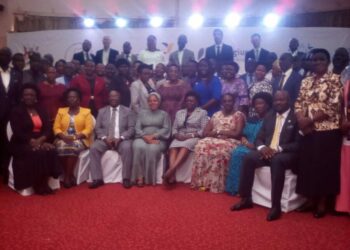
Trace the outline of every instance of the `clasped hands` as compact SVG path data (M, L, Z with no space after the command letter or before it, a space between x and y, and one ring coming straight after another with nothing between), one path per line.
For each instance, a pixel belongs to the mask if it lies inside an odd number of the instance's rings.
M66 144L70 144L75 140L79 140L85 138L85 135L83 134L69 135L61 134L60 137Z
M159 144L160 142L156 137L155 135L145 135L141 138L148 144Z
M317 110L319 111L313 111L312 114L312 119L308 117L300 116L298 116L298 124L300 129L303 133L304 135L308 134L312 132L314 128L314 122L317 121L321 121L325 119L327 119L328 116L321 110Z
M259 151L261 155L261 158L266 160L270 160L277 152L278 154L278 151L267 146L263 146L265 147L262 147Z
M119 144L121 141L121 139L119 138L109 138L107 137L104 139L103 140L110 149L115 148L117 148Z
M37 139L31 139L30 142L30 146L31 146L33 151L36 151L41 149L44 150L48 151L54 149L55 147L55 146L49 143L45 142L39 138Z

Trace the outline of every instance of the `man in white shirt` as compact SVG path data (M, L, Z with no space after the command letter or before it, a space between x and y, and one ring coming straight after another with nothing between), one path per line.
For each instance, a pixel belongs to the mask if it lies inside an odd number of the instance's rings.
M223 31L220 29L215 29L213 32L213 36L215 44L211 46L206 49L205 58L209 60L213 58L218 65L219 65L223 62L227 62L234 61L234 59L233 48L229 45L223 43Z
M138 60L148 65L152 65L154 69L157 64L161 63L165 63L165 60L163 52L158 49L157 48L157 39L154 35L150 35L147 39L147 49L141 51L138 56Z
M80 65L84 65L86 61L94 61L95 57L90 51L92 46L91 42L88 40L84 40L82 44L82 51L74 54L72 60L78 60L80 63Z
M231 207L231 211L236 211L251 208L252 204L251 193L254 180L255 169L264 166L270 166L271 170L271 180L272 184L271 195L271 200L272 206L267 216L267 221L271 221L279 219L281 215L281 198L284 185L285 175L285 170L294 167L297 162L298 140L299 136L297 122L294 112L290 108L288 92L284 91L277 91L274 97L274 112L271 112L265 116L263 123L255 142L256 150L250 152L244 157L241 170L239 192L241 201Z
M174 64L180 66L182 69L182 66L187 64L189 61L194 60L195 60L194 52L186 48L185 47L187 43L187 37L184 35L180 35L178 38L177 45L178 43L178 50L170 54L169 61L170 64Z
M271 69L272 63L270 59L270 53L268 50L261 48L261 35L256 33L251 36L251 42L253 46L253 49L249 51L245 54L245 63L250 58L254 59L257 63L257 65L261 64L265 66L267 70Z
M5 182L7 182L8 174L7 170L10 157L10 155L8 151L9 147L9 142L7 137L6 128L10 115L12 108L19 103L20 95L21 82L19 80L11 70L9 64L10 66L11 58L12 54L10 48L1 48L0 51L0 174L2 174Z
M125 59L129 61L130 64L132 64L137 60L137 56L130 51L132 51L132 47L130 43L131 42L126 41L123 45L123 51L118 55L117 60L121 59Z
M106 66L106 65L110 63L115 64L118 55L118 51L114 49L110 48L110 46L112 41L110 37L108 36L104 36L102 41L103 45L103 49L97 51L96 54L95 59L95 63L96 65L101 63Z
M299 42L298 39L294 38L292 38L289 43L289 48L292 55L294 59L293 65L293 69L299 73L301 75L305 74L304 73L304 71L302 67L303 60L305 60L306 55L307 54L298 50L299 46Z
M104 153L108 150L115 150L119 153L123 165L122 170L123 185L126 189L131 187L130 178L132 169L132 141L135 131L135 125L136 121L134 112L130 109L120 104L122 98L118 90L113 89L109 91L108 101L109 99L109 105L99 110L96 122L95 131L97 139L90 148L90 165L89 165L93 181L88 188L94 189L104 185L101 164L101 159Z

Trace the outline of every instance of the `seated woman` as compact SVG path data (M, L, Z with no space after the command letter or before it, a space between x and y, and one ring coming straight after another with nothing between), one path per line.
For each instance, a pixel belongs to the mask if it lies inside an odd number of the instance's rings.
M65 188L69 188L77 184L74 175L74 171L77 161L80 152L85 149L90 145L90 140L93 129L93 118L90 109L80 107L81 93L78 89L70 88L64 93L64 97L67 107L61 108L58 111L54 124L54 133L56 137L55 145L56 145L58 154L64 171L64 178L63 185Z
M172 132L174 139L170 145L169 156L169 168L165 174L164 179L165 183L174 183L173 177L177 168L180 167L183 162L185 162L188 156L194 148L198 141L201 136L202 138L203 131L208 121L207 111L204 110L198 107L199 101L199 97L195 92L191 91L186 94L185 99L185 104L186 108L180 110L176 113L176 117L174 123Z
M205 128L203 134L205 138L200 140L195 147L195 156L192 175L192 180L191 184L192 188L203 190L208 190L215 193L223 192L225 188L225 182L228 170L228 162L229 162L232 150L236 148L240 142L245 122L245 117L242 112L234 110L235 98L232 94L225 94L222 98L222 110L215 113Z
M132 180L137 186L141 187L145 184L156 184L156 169L161 156L161 153L165 151L167 146L167 141L170 136L171 130L171 123L169 115L166 112L159 109L161 99L159 94L155 92L149 94L147 101L148 100L149 109L141 111L138 116L135 128L136 135L133 144L133 159Z
M22 103L17 107L13 109L11 113L10 122L13 133L10 144L13 157L13 163L14 185L17 190L25 189L30 187L34 188L35 193L42 195L54 193L48 185L48 178L51 176L57 179L60 174L58 166L56 153L54 145L48 143L47 140L51 132L51 128L48 115L38 106L38 100L40 92L37 86L33 84L24 84L21 93Z
M191 86L180 79L180 71L178 65L173 64L168 66L167 67L167 78L161 86L157 90L161 97L162 101L160 108L165 111L170 115L172 123L175 118L176 112L180 110L183 106L186 93L191 90Z
M231 158L229 165L229 172L226 180L226 184L225 191L233 195L237 195L239 185L240 171L242 164L243 157L248 153L255 148L254 142L262 124L262 120L271 108L272 106L272 96L267 93L261 92L256 94L253 98L252 102L255 110L258 115L258 118L252 118L248 119L243 131L243 136L240 144L237 148L233 150Z

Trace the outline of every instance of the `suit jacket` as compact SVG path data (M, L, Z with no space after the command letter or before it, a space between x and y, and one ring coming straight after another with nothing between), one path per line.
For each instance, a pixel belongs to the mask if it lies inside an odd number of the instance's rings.
M254 49L253 49L249 51L245 54L245 62L247 62L248 58L251 58L256 60L257 64L263 64L267 68L267 72L270 68L271 69L272 62L269 61L269 56L270 52L268 50L261 48L260 51L258 60L256 57L255 59L255 53Z
M89 107L89 104L91 95L95 96L94 97L95 106L97 110L105 106L106 104L107 94L108 96L107 91L105 83L104 78L100 77L96 77L95 80L95 84L94 89L92 94L91 91L90 84L83 74L80 74L72 79L70 86L70 87L74 87L77 88L81 91L82 95L81 106L87 108Z
M19 79L16 75L14 71L10 71L10 81L7 92L6 92L1 76L0 79L0 123L6 125L10 115L11 109L18 104L19 104L20 99L21 79Z
M119 130L120 136L122 136L127 140L132 139L135 133L136 116L134 112L129 108L122 105L119 105ZM103 137L107 137L108 135L109 128L110 124L111 114L110 106L109 105L99 110L96 122L95 131L98 139L101 139Z
M294 57L293 55L294 61L293 69L296 71L299 71L301 69L303 65L303 61L306 57L306 53L298 51L296 55Z
M117 57L119 53L117 50L111 48L109 52L108 60L108 64L113 63L111 64L115 64ZM96 64L101 63L103 63L103 49L96 51L96 55L94 60Z
M90 145L92 141L92 134L94 125L93 118L92 113L91 115L90 109L84 108L80 108L79 113L75 116L74 117L74 126L77 134L81 133L85 135L86 139L84 139L84 142L86 146ZM70 122L69 108L67 107L63 107L65 108L59 108L55 119L53 127L53 131L55 136L58 134L62 133L66 134L68 130Z
M85 62L85 59L83 51L76 53L73 55L73 60L78 60L82 66ZM95 61L95 56L91 53L89 53L91 60Z
M129 55L128 60L132 65L136 60L137 62L137 56L135 54L130 54L132 55ZM120 59L127 59L126 56L127 55L123 52L121 53L117 56L117 60Z
M288 115L282 128L279 140L279 145L282 149L283 152L288 153L296 153L298 150L299 132L298 134L299 129L297 125L297 121L294 113L291 109ZM261 129L260 129L255 142L256 147L264 145L269 146L271 143L275 127L276 119L276 112L272 111L267 114L264 119Z
M217 57L216 52L216 45L213 45L209 47L206 49L205 58L208 59L215 59L217 62L232 61L234 60L233 48L231 46L224 44L223 44L219 55Z
M301 75L295 71L292 71L291 75L289 77L286 81L282 89L287 91L288 92L291 99L291 103L294 107L294 104L298 96L301 84L302 79L303 79ZM273 93L274 93L278 90L280 90L280 88L279 84L282 76L275 79L272 84L273 89Z
M169 61L170 64L175 64L181 66L185 65L187 63L191 60L193 60L195 59L194 52L190 50L185 48L183 51L182 61L180 64L178 56L179 51L178 50L170 54Z

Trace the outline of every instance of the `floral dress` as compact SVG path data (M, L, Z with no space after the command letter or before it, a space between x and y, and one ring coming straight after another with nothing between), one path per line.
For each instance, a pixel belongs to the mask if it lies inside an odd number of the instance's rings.
M197 188L207 190L214 193L220 193L224 191L225 187L225 182L228 170L228 164L230 160L232 150L236 148L240 141L232 138L226 139L207 137L208 138L201 139L195 147L195 156L192 175L192 180L191 184L192 188ZM211 119L214 126L214 130L233 130L239 121L245 120L244 114L238 111L231 115L225 117L223 113L220 111L215 113Z

